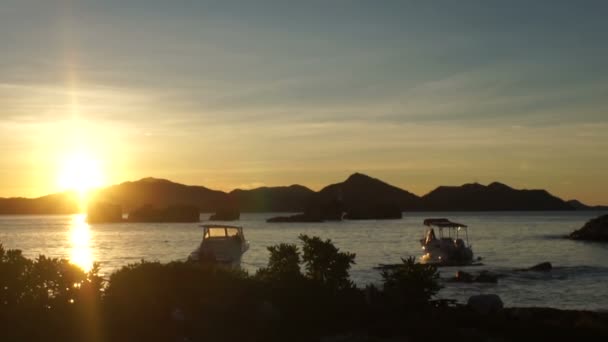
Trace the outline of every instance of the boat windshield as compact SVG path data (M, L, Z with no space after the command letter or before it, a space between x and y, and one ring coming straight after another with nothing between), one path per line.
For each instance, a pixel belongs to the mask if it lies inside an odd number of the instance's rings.
M223 228L210 228L207 230L206 237L212 237L210 238L217 237L225 237L226 235L225 228L221 227Z
M207 227L204 234L204 238L225 238L238 237L241 235L240 230L239 228L235 227Z
M239 230L236 228L226 228L226 236L229 237L234 237L239 235Z

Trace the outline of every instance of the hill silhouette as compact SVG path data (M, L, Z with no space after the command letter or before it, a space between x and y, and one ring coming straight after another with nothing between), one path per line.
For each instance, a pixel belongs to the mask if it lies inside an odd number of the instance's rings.
M71 191L43 196L38 198L0 198L0 214L24 215L31 214L38 214L42 215L47 214L71 214L79 211L79 204L77 196Z
M263 187L249 190L235 189L229 193L229 197L241 211L248 212L286 212L303 211L315 192L309 188L299 185L292 185L284 187Z
M499 182L495 182L485 186L477 183L465 184L461 186L441 186L432 191L421 198L422 206L425 210L442 211L510 211L520 210L524 211L531 210L572 210L576 209L563 200L550 194L545 190L517 190Z
M329 207L333 207L345 213L347 218L358 219L401 218L401 211L419 209L420 199L419 197L409 192L386 183L378 179L359 173L354 173L343 182L329 185L318 192L314 198L313 203L309 205L309 212L311 207L319 211Z
M228 193L201 186L185 185L168 180L150 177L102 188L92 193L91 201L120 205L125 214L145 205L160 208L172 206L194 206L202 212L212 213L225 211L248 212L300 212L311 213L322 216L337 216L344 212L351 218L373 218L377 216L395 216L397 211L464 211L517 210L571 210L602 209L606 207L589 207L575 200L566 202L544 190L515 189L501 183L495 182L486 186L478 183L466 184L459 186L441 186L421 197L375 178L359 173L354 173L342 182L329 185L317 192L301 185L256 188L248 190L236 189ZM0 214L67 214L79 212L77 197L73 193L64 192L31 199L25 198L0 198Z
M397 204L400 208L412 210L418 207L420 198L414 194L386 183L378 179L359 173L354 173L343 182L329 185L319 191L318 196L321 201L327 201L339 198L343 203L346 209L352 208L355 209L363 203L375 203L379 204L388 203L392 203Z
M92 197L98 202L102 202L118 204L122 206L123 210L129 212L144 205L149 205L155 207L167 207L175 205L192 205L197 207L203 212L210 212L215 211L228 204L227 194L221 191L213 190L207 188L203 186L191 186L173 182L168 180L149 177L137 181L127 182L101 189L95 192Z
M583 203L577 200L571 200L567 201L567 203L576 210L608 210L608 206L600 206L602 205L594 206L590 206Z

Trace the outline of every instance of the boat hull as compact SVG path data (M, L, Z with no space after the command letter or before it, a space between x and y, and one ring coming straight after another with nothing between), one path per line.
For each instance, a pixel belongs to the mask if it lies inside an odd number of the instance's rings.
M421 263L441 265L442 266L452 266L469 265L474 261L472 249L470 247L460 246L456 246L452 240L445 240L443 241L435 241L427 244L423 244L423 248L426 252L420 259Z

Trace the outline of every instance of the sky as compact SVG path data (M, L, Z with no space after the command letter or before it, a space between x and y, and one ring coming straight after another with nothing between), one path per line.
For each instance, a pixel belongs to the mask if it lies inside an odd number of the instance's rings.
M420 195L440 186L499 181L517 188L543 188L565 199L576 198L588 204L608 204L608 43L608 4L604 1L274 1L58 1L2 0L0 4L0 149L0 196L39 196L61 190L71 155L86 155L104 185L151 176L223 190L299 183L315 189L341 181L354 172L363 172Z

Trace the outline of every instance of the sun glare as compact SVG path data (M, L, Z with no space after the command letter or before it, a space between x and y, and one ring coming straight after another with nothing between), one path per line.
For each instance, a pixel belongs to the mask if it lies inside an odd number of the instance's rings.
M58 178L58 185L63 190L72 190L78 192L81 196L86 194L91 189L102 186L104 182L104 178L100 163L88 154L81 152L68 155L61 163Z
M86 216L82 214L73 215L72 224L69 233L69 238L71 245L70 261L87 272L93 268L93 260L92 251L90 246L91 238L91 233L89 225L86 222Z

